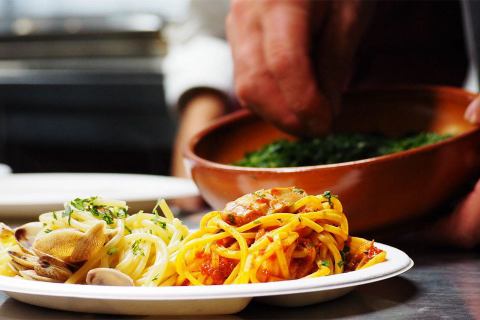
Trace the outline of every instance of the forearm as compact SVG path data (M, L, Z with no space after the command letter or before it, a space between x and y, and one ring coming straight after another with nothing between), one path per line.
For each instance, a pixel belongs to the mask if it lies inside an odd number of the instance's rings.
M183 101L183 105L180 112L179 124L173 151L172 168L172 175L180 177L185 177L189 175L185 170L183 164L183 151L191 139L194 135L208 126L213 121L225 113L227 105L227 99L225 95L219 91L204 89L199 89Z

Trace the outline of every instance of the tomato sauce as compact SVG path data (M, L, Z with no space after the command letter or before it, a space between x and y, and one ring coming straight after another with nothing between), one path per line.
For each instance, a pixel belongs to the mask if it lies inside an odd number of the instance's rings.
M377 248L372 244L369 249L367 253L367 257L369 260L376 256L378 254L382 252L382 250Z
M226 237L228 238L224 238L217 241L217 244L220 246L227 248L232 245L235 241L236 240L232 237Z
M238 262L237 261L220 256L219 259L219 264L218 268L214 268L211 264L211 260L209 255L206 255L203 257L208 258L201 264L201 273L207 276L211 277L214 285L219 285L223 284L228 277L232 272Z

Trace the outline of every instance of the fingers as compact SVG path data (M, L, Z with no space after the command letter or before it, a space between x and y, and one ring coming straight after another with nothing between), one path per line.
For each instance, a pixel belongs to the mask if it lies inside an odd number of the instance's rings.
M310 42L311 38L310 21L310 5L308 1L302 0L286 0L284 1L261 1L263 16L261 23L263 34L263 53L268 70L276 82L288 106L288 111L296 115L304 125L303 129L313 134L324 133L330 125L331 119L331 111L329 101L319 93L310 54Z
M457 247L472 248L480 243L480 179L474 189L459 205L453 214L442 221L435 227L433 232L437 237L441 238L442 242L446 242Z
M374 7L374 1L346 0L341 1L333 1L329 7L325 23L321 31L320 38L314 49L317 62L316 66L320 88L322 89L330 100L337 113L340 102L340 97L343 90L345 89L353 68L354 56L361 39L373 13Z
M480 124L480 95L479 95L470 103L466 110L465 115L465 119L473 124Z
M264 0L260 1L248 0L234 0L227 21L227 33L232 49L235 68L236 93L243 104L247 105L268 120L288 132L301 135L320 135L328 130L332 121L332 108L339 108L341 93L350 75L354 54L369 18L372 5L369 1L351 0L324 2L314 2L306 0ZM314 28L321 28L320 38L315 40L318 58L318 63L313 64L311 53L311 41ZM325 17L327 23L321 23ZM315 65L318 71L315 75Z
M283 96L280 89L267 68L263 53L261 27L258 15L259 13L259 8L254 2L248 1L233 1L232 8L227 20L227 35L232 49L232 53L235 67L235 80L236 94L242 104L247 106L262 116L278 125L283 129L288 130L297 130L301 127L301 123L295 115L288 112L288 105Z
M327 107L325 112L321 112L320 106L328 106L328 102L320 97L310 63L308 54L308 12L299 10L290 18L292 6L286 6L290 1L237 1L233 2L230 14L227 20L227 34L232 50L235 67L235 81L236 93L240 101L285 131L296 134L305 135L324 133L329 126L331 117ZM283 34L271 34L271 30L276 28ZM265 37L265 26L269 30L269 36ZM266 44L266 39L271 40L272 46ZM280 17L279 25L275 20ZM272 50L274 59L270 59ZM292 4L301 3L293 0ZM302 45L300 50L296 44ZM264 6L269 6L268 12ZM273 18L266 18L272 14ZM283 44L286 40L288 45Z

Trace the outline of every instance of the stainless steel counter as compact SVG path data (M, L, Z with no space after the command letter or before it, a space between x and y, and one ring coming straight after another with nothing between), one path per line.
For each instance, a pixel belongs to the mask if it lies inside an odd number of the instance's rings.
M480 255L473 253L457 253L449 252L444 254L423 252L411 255L416 264L413 268L404 275L383 281L359 287L351 293L339 299L329 302L308 307L293 309L277 309L272 307L255 304L251 305L238 316L247 319L268 319L272 318L281 319L332 319L336 318L349 319L480 319Z

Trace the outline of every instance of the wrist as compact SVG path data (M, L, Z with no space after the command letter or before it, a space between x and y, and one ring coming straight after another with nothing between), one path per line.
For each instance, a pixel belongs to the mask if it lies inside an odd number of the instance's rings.
M196 87L188 90L182 94L178 101L178 109L180 114L181 114L193 106L201 105L208 106L222 112L225 112L229 102L228 96L221 91L216 89L205 87Z

